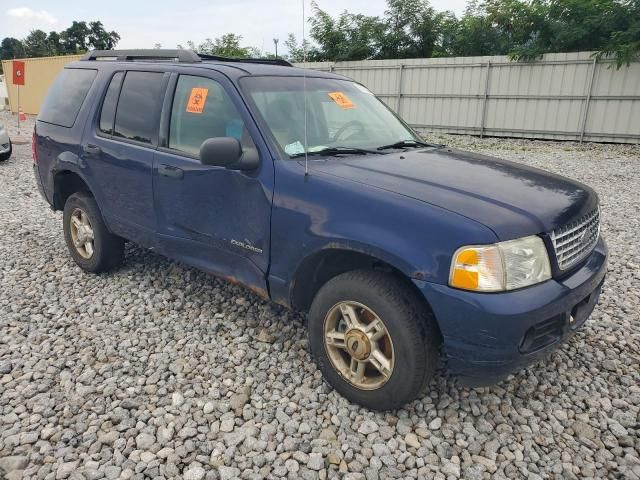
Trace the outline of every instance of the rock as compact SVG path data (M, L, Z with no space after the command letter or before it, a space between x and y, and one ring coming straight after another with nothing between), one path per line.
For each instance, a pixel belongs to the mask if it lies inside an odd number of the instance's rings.
M249 398L247 394L242 393L236 394L232 396L229 402L231 408L235 411L237 415L240 415L244 406L248 402Z
M368 420L364 420L358 429L358 433L360 433L364 435L367 435L375 432L378 431L379 427L374 421Z
M405 437L405 442L407 446L412 447L417 449L421 447L421 444L416 434L412 433L407 433Z
M297 461L293 459L289 459L285 461L285 466L288 472L293 473L295 473L299 471L299 465Z
M461 477L460 476L460 466L452 462L450 462L446 460L444 460L443 465L441 469L441 472L447 476L453 476L457 478Z
M442 424L442 419L438 417L437 417L429 423L429 429L432 430L438 430L441 428Z
M156 440L154 436L148 433L141 433L135 438L137 448L141 450L147 450L151 448L155 444Z
M204 414L208 415L209 414L213 412L215 408L215 406L213 402L208 402L204 404L203 410Z
M57 467L56 474L56 480L68 478L76 469L78 465L79 461L75 461L65 462L61 464Z
M117 466L106 466L104 470L105 477L109 480L115 480L119 478L121 473L121 467Z
M39 432L23 432L20 436L20 443L23 445L36 443L39 437Z
M336 440L336 436L333 430L329 429L323 429L320 433L319 438L325 440L329 442L335 441Z
M259 342L267 343L271 344L275 341L275 337L269 333L266 329L261 329L259 333L256 338Z
M198 466L193 466L186 470L183 475L184 480L202 480L204 477L206 472L205 471L202 467Z
M126 398L120 403L120 407L127 410L137 409L141 407L141 405L140 401L136 399Z
M13 455L15 456L0 457L0 471L4 471L5 473L9 473L15 471L22 470L26 468L29 462L28 456Z
M145 463L151 463L156 457L156 455L151 452L145 451L140 454L140 460Z
M179 392L174 392L172 395L172 405L175 407L179 407L183 405L185 400L183 394Z
M592 427L584 422L579 421L575 421L572 426L572 428L577 437L582 438L586 438L592 440L595 438L594 432Z
M220 480L233 480L239 478L240 474L241 473L239 469L234 467L221 466L217 468L220 476Z
M307 467L311 470L319 471L320 470L324 468L324 461L322 455L319 453L310 453L309 455L309 459L307 465Z

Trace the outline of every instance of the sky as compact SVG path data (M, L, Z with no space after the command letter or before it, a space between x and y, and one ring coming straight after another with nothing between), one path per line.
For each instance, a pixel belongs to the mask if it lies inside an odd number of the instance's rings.
M289 32L295 33L299 40L302 34L302 0L192 0L180 2L173 0L137 1L133 0L110 0L103 2L68 0L0 0L0 39L9 36L21 39L27 36L31 30L58 31L66 29L73 20L101 20L108 31L116 30L122 38L116 48L152 48L158 42L165 48L173 48L190 40L197 44L208 38L215 38L227 33L236 33L243 37L242 46L253 46L267 52L273 52L273 38L279 38L281 50ZM335 16L347 8L350 12L381 16L386 8L386 0L317 0L319 7ZM438 10L451 10L458 15L462 14L467 0L431 0L431 4ZM304 0L307 16L309 16L311 0Z

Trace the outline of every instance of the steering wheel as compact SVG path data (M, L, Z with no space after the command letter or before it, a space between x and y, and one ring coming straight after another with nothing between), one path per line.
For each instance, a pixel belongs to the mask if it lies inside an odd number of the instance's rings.
M359 133L364 131L365 127L363 123L357 120L353 120L346 123L334 134L333 139L334 142L341 138L343 134L351 128L355 128L357 129L355 133Z

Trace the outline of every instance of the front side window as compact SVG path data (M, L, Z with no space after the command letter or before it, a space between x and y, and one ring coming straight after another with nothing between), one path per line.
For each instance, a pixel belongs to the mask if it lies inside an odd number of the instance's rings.
M204 77L181 75L178 80L173 101L169 134L169 148L183 152L194 156L198 156L202 143L207 139L217 137L232 137L238 139L244 147L254 146L240 114L223 87L218 82Z
M285 153L293 157L305 152L317 152L327 148L340 147L370 149L403 141L418 141L418 137L389 110L386 106L364 87L352 81L322 78L282 77L248 77L241 80L241 85L257 108L276 141ZM305 136L305 122L307 130Z
M160 111L163 95L163 73L128 71L125 76L118 102L113 133L114 137L119 137L144 143L152 143L159 126Z
M64 69L58 76L48 92L46 99L41 109L38 120L69 128L72 127L84 101L97 75L97 70L89 69Z
M123 72L117 72L112 78L104 98L99 123L99 130L103 133L109 135L113 134L114 119L115 121L116 106L121 83L124 75Z

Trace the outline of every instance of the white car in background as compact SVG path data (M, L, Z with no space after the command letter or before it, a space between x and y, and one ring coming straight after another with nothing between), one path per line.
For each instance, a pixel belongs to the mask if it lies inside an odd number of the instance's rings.
M12 152L12 145L7 131L4 126L0 125L0 162L7 160L11 156Z

